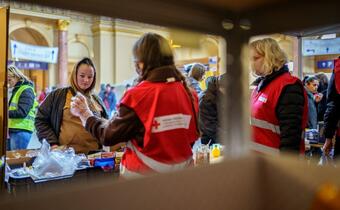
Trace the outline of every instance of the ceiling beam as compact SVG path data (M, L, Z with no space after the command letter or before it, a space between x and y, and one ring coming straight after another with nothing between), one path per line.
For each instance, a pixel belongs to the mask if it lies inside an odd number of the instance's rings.
M315 28L338 24L340 23L339 1L326 0L320 1L308 1L300 0L293 3L289 1L285 3L275 4L270 5L242 13L241 17L250 21L252 26L251 31L252 35L257 35L274 33L297 32L307 30L311 28Z
M41 5L78 11L97 15L123 19L135 21L169 27L173 27L192 30L217 35L221 35L225 32L222 26L222 21L226 18L233 19L236 15L230 11L227 11L210 7L205 7L195 4L190 4L186 1L177 1L173 0L167 1L141 0L124 0L119 1L107 0L95 0L95 4L93 0L72 1L68 0L61 0L57 1L53 0L21 0L19 1L24 2Z

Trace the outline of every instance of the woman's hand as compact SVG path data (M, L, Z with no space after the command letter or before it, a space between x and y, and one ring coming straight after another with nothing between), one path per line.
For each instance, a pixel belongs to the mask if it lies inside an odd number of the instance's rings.
M71 108L70 110L73 115L78 117L83 113L87 111L89 111L88 105L87 104L86 99L82 94L78 93L77 94L77 95L73 97L72 96L71 103Z
M318 103L322 100L323 96L323 94L321 93L317 93L319 94L315 94L314 97L315 102Z
M82 94L78 93L77 94L75 97L72 97L71 105L71 109L70 110L73 115L79 117L81 120L84 127L86 123L86 121L89 117L93 116L92 112L90 110L86 101L86 99Z
M332 144L332 139L327 138L324 144L322 149L324 153L324 154L328 156L331 150L333 145Z

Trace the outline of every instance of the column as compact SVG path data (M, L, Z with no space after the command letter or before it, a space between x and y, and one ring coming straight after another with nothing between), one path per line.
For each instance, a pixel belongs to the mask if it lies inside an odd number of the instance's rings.
M103 83L108 84L106 83L112 84L116 82L115 79L115 39L114 35L115 33L113 20L110 18L98 17L92 26L92 31L94 39L93 45L94 47L94 61L96 66L97 72L97 83L96 87L99 88L99 84Z
M297 38L294 38L293 47L293 60L294 64L293 69L293 74L301 79L303 79L302 54L302 40L301 36L297 36Z
M64 20L58 20L57 23L58 43L59 52L58 55L58 87L64 87L68 85L68 80L67 82L68 76L68 27L70 23L70 21Z
M226 149L225 154L229 157L238 157L247 153L250 139L249 126L249 102L249 83L248 85L249 75L247 65L244 65L243 60L243 54L244 46L248 45L249 36L247 32L239 28L236 28L229 31L224 37L226 41L227 50L226 61L226 79L225 84L222 84L225 93L223 98L220 101L219 106L221 121L222 128L219 134L219 137L225 146Z
M8 27L9 7L0 8L0 38L1 36L0 43L0 96L1 100L0 105L0 139L1 137L0 144L0 159L6 155L6 148L7 130L8 126L7 107L8 102L7 99L7 73L6 69L7 55L7 49L8 31ZM5 181L4 183L5 175L5 166L0 168L0 192L5 191Z
M219 64L219 70L220 74L222 74L226 73L226 61L227 57L226 46L226 41L223 37L219 37L218 41L218 45L219 59L220 59Z

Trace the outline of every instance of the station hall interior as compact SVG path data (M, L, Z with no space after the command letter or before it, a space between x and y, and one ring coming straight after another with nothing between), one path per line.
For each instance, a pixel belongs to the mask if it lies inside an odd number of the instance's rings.
M258 77L253 73L249 58L250 53L249 44L257 40L272 38L287 55L287 67L290 73L303 82L307 78L323 74L329 80L332 76L335 66L334 61L340 57L340 29L339 2L330 0L309 2L303 0L297 3L285 0L214 1L204 0L165 1L141 0L111 1L97 0L95 4L89 0L71 2L67 1L39 0L10 1L0 0L0 8L9 8L8 15L7 40L2 39L0 44L6 48L6 52L1 54L1 66L14 65L32 81L37 98L45 91L68 86L71 74L77 62L86 57L92 59L96 67L95 93L99 94L102 87L108 85L113 87L118 105L128 88L135 85L137 75L132 46L146 33L155 33L164 37L171 47L177 69L187 76L191 67L196 64L202 64L205 70L204 77L198 84L202 92L206 91L209 78L225 75L227 79L223 85L225 95L218 101L222 104L220 143L225 147L223 161L206 166L194 168L139 180L113 182L106 176L98 183L90 182L85 186L79 181L67 190L67 185L56 186L56 190L43 195L43 203L53 202L52 210L71 206L88 209L92 207L106 208L108 199L117 203L117 207L132 209L156 209L194 209L224 208L231 209L277 209L279 205L284 209L337 209L340 199L338 175L340 171L336 165L319 166L320 156L313 151L305 154L303 163L289 156L285 159L274 156L263 157L257 154L249 154L249 140L252 134L249 123L251 97L254 83ZM3 87L0 121L1 134L4 140L6 135L7 104L10 97L7 93L6 69L0 69L0 77ZM44 191L38 189L28 201L24 196L6 200L1 206L17 209L27 205L28 209L33 208ZM34 131L27 149L39 149L41 144ZM99 204L94 205L87 199L89 191L98 193ZM332 201L323 200L329 189L336 190ZM44 56L35 56L25 49L45 51ZM60 206L50 198L57 192L60 196ZM5 140L0 145L1 155L6 154ZM201 198L203 190L213 204ZM65 205L74 194L74 203L69 206ZM134 202L127 202L129 196L135 198ZM299 192L299 196L292 196L293 190ZM322 146L319 141L316 150L321 150ZM0 177L5 177L4 169ZM269 197L273 202L266 202ZM178 188L178 193L172 194ZM125 205L119 201L126 201Z

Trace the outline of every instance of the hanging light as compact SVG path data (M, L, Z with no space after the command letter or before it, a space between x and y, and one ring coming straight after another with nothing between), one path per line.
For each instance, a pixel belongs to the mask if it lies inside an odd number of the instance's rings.
M183 46L176 44L175 45L173 41L171 38L170 40L170 44L172 48L180 48Z

